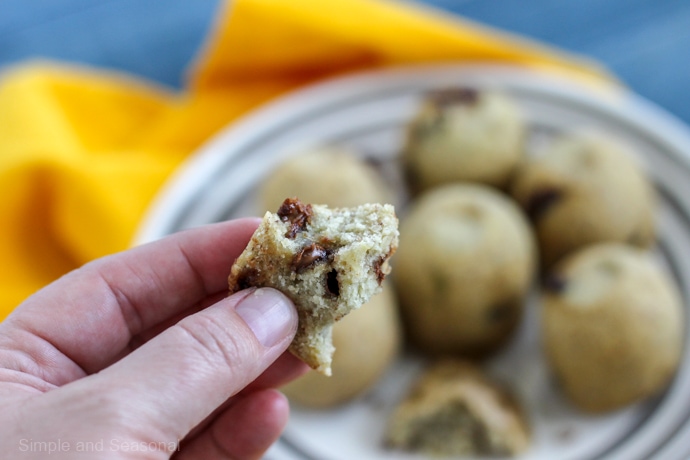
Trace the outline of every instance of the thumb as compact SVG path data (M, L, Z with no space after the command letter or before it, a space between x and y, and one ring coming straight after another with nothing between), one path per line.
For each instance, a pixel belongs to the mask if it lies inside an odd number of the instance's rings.
M289 346L297 327L297 313L291 301L278 291L269 287L239 292L198 313L185 318L121 360L103 371L86 379L91 391L109 395L108 399L128 410L128 418L137 420L137 425L157 428L161 434L181 439L225 401L259 376Z

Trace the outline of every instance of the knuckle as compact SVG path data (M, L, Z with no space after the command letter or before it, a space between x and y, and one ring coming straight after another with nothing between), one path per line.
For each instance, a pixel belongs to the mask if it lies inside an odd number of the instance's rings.
M96 427L100 430L118 432L132 424L133 411L119 391L98 385L80 385L79 391L58 391L59 395L58 407L66 407L70 414L78 415L82 422L88 426Z
M247 360L252 360L258 353L253 339L231 324L226 324L216 317L202 312L187 320L183 320L175 326L184 337L185 343L189 344L194 353L192 357L195 361L201 359L214 368L220 365L230 368L236 367Z

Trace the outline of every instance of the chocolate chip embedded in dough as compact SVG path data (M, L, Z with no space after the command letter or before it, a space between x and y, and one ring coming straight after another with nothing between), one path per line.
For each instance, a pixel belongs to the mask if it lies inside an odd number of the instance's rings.
M562 200L564 194L562 190L555 188L546 188L535 191L528 199L525 208L527 214L532 221L537 221L543 217L552 207Z
M393 248L390 252L376 260L373 265L373 268L376 274L377 281L380 286L390 271L390 266L386 265L386 261L394 254L395 250Z
M449 106L456 105L475 105L479 101L480 93L477 89L468 87L462 87L458 88L451 88L435 91L429 94L429 98L435 106L442 109Z
M319 263L324 262L329 258L329 251L315 243L313 243L301 249L294 257L292 264L292 268L296 273L301 273Z
M644 247L649 243L650 237L649 238L650 231L639 227L633 230L626 239L625 241L629 244L633 246Z
M285 234L286 238L294 239L297 233L304 230L310 219L312 214L312 208L310 204L304 204L296 198L287 198L278 209L277 214L282 222L289 222L290 226L288 230Z
M257 269L251 268L247 268L237 277L236 288L235 290L231 285L231 291L234 292L239 290L243 290L248 288L258 286L260 283L260 273Z
M373 265L374 271L375 271L378 284L381 285L387 274L383 267L385 262L390 258L386 256L377 260Z
M542 284L544 290L549 293L558 294L562 293L566 289L567 285L567 280L561 275L557 273L551 273L544 278Z
M506 322L511 321L515 318L516 313L519 312L519 307L517 306L515 301L505 302L499 303L487 310L486 320L490 324L497 324Z

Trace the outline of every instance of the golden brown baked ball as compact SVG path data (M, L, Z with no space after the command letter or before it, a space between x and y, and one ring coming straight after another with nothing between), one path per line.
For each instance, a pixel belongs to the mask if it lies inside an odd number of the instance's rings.
M622 244L608 243L586 248L566 258L547 279L544 290L542 323L545 350L549 361L565 392L576 406L589 412L600 412L617 409L654 394L663 389L673 375L679 362L683 337L683 319L681 299L672 281L648 252Z
M392 448L427 454L433 457L454 456L513 456L523 453L530 445L530 435L527 421L516 401L504 388L493 381L477 367L463 361L446 359L430 365L412 388L407 398L400 403L389 420L386 435L386 445Z
M497 91L468 88L454 88L429 93L424 99L418 112L409 125L407 138L403 153L404 168L412 190L421 191L443 184L460 181L478 182L504 188L523 154L526 126L520 111L510 97Z
M535 261L535 246L529 225L521 210L506 196L485 185L455 184L437 188L423 194L412 205L408 215L401 221L399 249L392 263L394 267L392 276L397 288L405 325L411 339L422 351L441 354L452 353L473 356L492 351L508 339L518 322L523 308L523 299L531 284Z
M292 401L311 408L325 408L344 403L366 392L379 380L398 354L402 340L402 333L396 300L392 288L385 282L383 286L383 290L359 309L354 311L335 324L333 331L333 342L335 349L332 366L333 376L327 377L312 371L281 388Z
M594 243L610 241L626 242L641 247L649 245L654 240L654 204L653 189L632 155L623 145L601 134L575 134L564 136L557 140L541 155L526 161L517 173L512 186L512 194L530 216L535 227L544 266L548 267L570 252Z
M296 197L306 203L324 204L333 207L351 207L367 203L391 203L392 194L377 171L352 151L344 147L336 146L324 146L305 151L287 160L276 168L264 181L259 190L259 207L261 212L268 210L273 211L278 208L286 197Z

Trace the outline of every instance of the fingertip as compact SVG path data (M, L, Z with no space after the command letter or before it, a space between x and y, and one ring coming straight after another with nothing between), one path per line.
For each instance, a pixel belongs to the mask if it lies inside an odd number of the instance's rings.
M183 442L180 458L228 458L246 460L260 459L275 441L279 438L289 419L289 404L287 398L277 390L267 389L250 393L237 399L223 411L219 413L208 427L189 440Z
M297 331L298 317L297 312L292 301L278 290L271 288L261 288L248 291L241 291L235 295L243 296L236 304L235 311L253 333L262 346L269 348L291 341Z
M260 458L281 435L289 419L289 401L281 392L272 388L254 392L244 397L222 414L213 426L211 435L222 449L231 455L231 458L240 458L245 459Z

